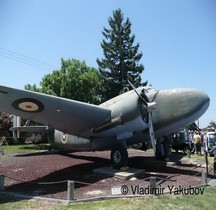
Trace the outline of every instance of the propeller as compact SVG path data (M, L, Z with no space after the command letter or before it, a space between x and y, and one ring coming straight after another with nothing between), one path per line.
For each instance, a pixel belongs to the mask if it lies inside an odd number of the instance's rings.
M154 143L155 138L153 126L152 119L152 110L153 112L154 108L155 110L157 105L155 101L158 95L159 91L159 90L156 92L151 101L152 102L147 101L141 94L139 94L133 84L128 80L129 85L130 85L135 92L143 102L146 107L146 108L148 115L149 119L148 121L149 133L151 142L154 152L155 153L156 153L156 149L155 142ZM147 99L148 99L146 95L145 95ZM144 91L143 94L145 94Z

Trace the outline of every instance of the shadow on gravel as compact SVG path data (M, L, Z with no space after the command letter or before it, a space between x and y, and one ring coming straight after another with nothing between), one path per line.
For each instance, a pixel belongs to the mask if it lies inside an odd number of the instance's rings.
M94 174L93 171L96 168L107 166L111 166L111 162L109 158L98 157L94 157L92 153L89 156L86 152L84 156L79 153L71 153L69 154L63 154L64 156L75 159L79 159L84 160L89 162L85 163L81 163L59 170L54 171L47 175L39 178L32 181L19 183L6 187L5 191L18 193L31 196L38 196L55 197L56 194L60 195L60 199L66 199L67 193L67 180L71 180L75 181L75 189L78 189L82 187L86 187L84 183L89 183L93 184L111 177L99 174ZM167 165L166 161L160 161L156 160L154 156L146 157L143 156L141 157L134 156L129 158L129 167L143 169L145 169L146 173L143 177L139 177L140 180L146 180L151 177L154 176L152 172L157 173L157 180L162 180L156 184L162 184L168 179L172 182L176 181L178 175L196 175L198 171L193 170L194 166L187 165L187 166L182 165L178 166ZM170 157L170 161L179 162L183 156L183 154L174 154ZM54 154L47 152L40 153L35 153L20 155L16 155L19 156L26 157L30 156L45 155ZM56 183L51 185L50 182ZM32 165L32 171L34 168Z
M110 177L99 174L94 174L93 169L100 167L106 166L111 164L110 160L105 158L88 156L83 156L70 154L66 154L65 156L76 159L82 159L90 161L90 163L84 163L75 165L59 170L53 172L45 176L39 178L32 181L19 183L20 184L16 184L6 187L5 186L5 191L19 193L24 195L33 196L41 196L48 195L48 197L53 197L52 195L60 193L64 194L63 199L66 199L67 185L68 180L78 181L75 184L75 188L77 189L86 185L83 183L88 183L93 184L102 180ZM43 156L43 153L38 154ZM32 167L33 171L34 169L33 165Z

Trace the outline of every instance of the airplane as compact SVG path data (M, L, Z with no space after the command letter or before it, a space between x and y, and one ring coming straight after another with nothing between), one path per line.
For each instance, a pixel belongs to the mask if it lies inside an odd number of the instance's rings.
M150 86L135 88L132 83L128 81L132 89L99 105L90 104L68 99L30 91L17 89L9 87L0 86L0 110L26 119L35 121L47 126L47 131L49 131L51 144L54 144L62 148L78 151L100 151L111 150L111 159L113 167L117 169L127 165L128 161L128 154L127 147L136 144L141 143L147 147L151 147L155 150L155 138L167 135L179 130L192 123L205 113L209 105L210 100L207 94L199 90L190 88L184 88L161 90L157 90Z

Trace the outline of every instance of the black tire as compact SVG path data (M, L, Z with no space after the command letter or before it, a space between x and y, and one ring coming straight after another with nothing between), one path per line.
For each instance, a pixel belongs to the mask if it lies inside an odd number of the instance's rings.
M194 154L195 152L195 148L191 148L191 154Z
M133 150L134 149L138 149L144 151L146 151L148 149L148 145L145 143L137 143L139 144L132 145Z
M121 169L119 168L123 167L127 166L128 162L128 154L126 146L123 145L123 144L119 144L117 145L112 149L111 154L111 158L112 164L114 169Z
M190 152L190 147L189 146L185 146L183 149L183 153L186 154L188 149Z
M133 150L134 149L138 149L141 150L143 146L143 144L141 143L136 144L132 145Z

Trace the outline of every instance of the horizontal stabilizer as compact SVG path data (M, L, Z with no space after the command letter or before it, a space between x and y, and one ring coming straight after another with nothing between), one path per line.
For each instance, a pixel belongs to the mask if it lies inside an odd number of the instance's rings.
M41 132L46 132L48 130L48 126L20 126L16 127L11 127L9 130L13 132L19 130L21 132L30 132L34 133Z

